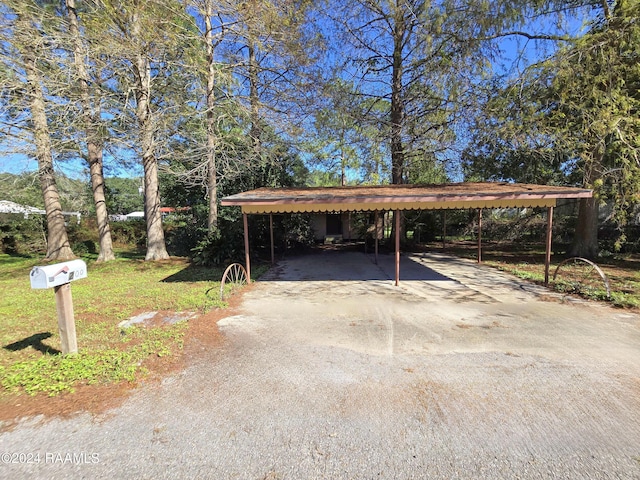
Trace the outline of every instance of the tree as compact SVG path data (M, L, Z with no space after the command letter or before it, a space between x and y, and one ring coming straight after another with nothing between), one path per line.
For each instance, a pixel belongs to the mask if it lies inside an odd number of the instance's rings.
M192 103L189 94L193 73L181 63L183 58L189 58L192 35L184 33L194 25L178 1L137 1L104 0L102 9L96 11L102 15L102 54L110 58L114 69L116 94L122 103L121 110L117 119L121 126L120 136L131 141L139 156L144 174L144 200L147 231L147 247L146 260L159 260L168 258L162 224L161 203L158 175L160 159L172 156L170 141L172 137L179 136L179 127L185 115L184 107ZM135 138L130 138L130 132L135 133Z
M469 130L472 134L469 144L462 154L462 164L465 178L473 180L514 181L524 183L534 183L560 185L571 182L571 152L551 134L545 123L545 118L548 112L550 79L540 75L532 75L525 88L520 79L506 85L501 81L492 84L482 107L471 121Z
M637 70L640 30L636 20L640 12L640 3L633 1L617 1L612 11L604 4L600 16L587 33L549 58L529 68L526 75L504 88L486 104L484 115L476 126L474 140L466 155L467 172L485 177L544 183L571 183L594 189L594 198L580 200L577 229L569 254L587 257L597 256L598 204L607 199L614 205L614 218L620 230L617 247L625 241L623 229L632 206L637 204L640 187L640 122L638 112L640 74Z
M18 175L7 173L0 173L0 198L20 204L40 208L44 207L42 193L37 176L32 173L23 173Z
M597 256L598 203L608 199L614 205L614 218L620 230L617 248L625 241L623 230L632 206L640 200L640 72L638 68L640 57L640 26L637 21L640 16L640 3L635 0L618 0L611 11L604 7L600 18L588 33L578 40L575 45L562 51L551 60L551 68L558 69L551 86L556 105L549 113L549 122L558 132L563 142L571 147L577 158L577 165L585 187L595 189L595 198L581 200L578 216L578 226L570 254L591 257Z
M379 130L359 121L362 117L362 112L369 111L372 107L367 99L359 100L352 86L347 86L343 80L337 78L325 84L317 100L317 106L314 113L312 126L307 133L309 138L305 146L312 156L309 162L311 167L325 171L326 175L318 173L316 183L322 178L331 185L337 177L337 185L346 185L349 175L351 182L380 183L386 176L385 166L382 158L387 149L385 144L379 137Z
M143 197L141 192L142 178L131 178L107 177L105 180L105 192L108 211L114 214L128 214L135 211L140 211L144 209Z
M462 64L469 70L478 69L468 49L446 30L454 20L455 12L446 12L446 4L433 4L421 0L367 1L353 0L331 10L336 13L331 16L340 38L338 48L344 61L339 67L340 75L354 77L355 89L352 104L368 103L369 109L363 110L358 122L363 125L375 125L387 143L390 156L391 183L406 183L406 166L417 152L437 148L436 144L444 145L452 140L448 136L448 126L454 117L453 104L460 89L455 80Z
M158 181L158 165L155 150L154 132L155 128L151 100L153 94L150 56L152 55L153 42L152 38L148 38L146 29L150 27L149 23L142 24L141 15L145 14L139 2L134 2L133 9L128 20L129 32L123 30L123 34L130 36L131 44L134 48L132 62L132 72L134 76L136 112L139 130L139 144L142 154L142 162L144 173L145 218L147 226L147 252L144 260L161 260L169 257L166 248L160 208L161 206Z
M491 31L492 23L472 21L479 16L467 2L410 0L352 0L342 3L333 3L329 17L340 33L334 58L345 59L338 66L339 75L353 78L355 95L352 104L367 105L356 122L376 128L387 144L392 184L406 183L410 178L421 179L416 167L422 166L452 145L455 139L451 128L471 96L474 77L480 77L486 68L485 52L490 46L475 40Z
M234 16L236 22L232 30L233 35L227 47L227 57L230 63L235 66L234 71L239 81L238 97L242 99L246 106L249 139L252 144L252 155L249 161L258 167L262 162L278 161L269 157L262 134L271 127L282 138L296 133L296 122L305 102L304 93L311 83L304 69L311 64L312 49L316 44L314 38L305 32L306 15L312 4L307 0L249 0L238 4Z
M15 6L14 11L7 15L14 17L11 42L17 53L19 62L12 62L11 66L17 75L24 75L24 88L22 92L27 99L31 122L31 127L38 165L38 171L47 219L47 251L46 258L50 260L64 260L74 257L68 238L53 166L53 153L46 109L46 99L41 72L47 68L42 65L43 53L48 52L47 39L43 32L45 27L42 23L47 21L47 9L41 9L34 2L25 2Z
M106 203L102 145L103 141L99 134L100 116L100 108L94 105L90 88L90 79L88 69L83 55L84 47L80 32L78 15L75 0L66 0L67 17L75 70L77 77L78 93L80 108L80 115L83 122L87 148L87 154L86 158L89 165L90 177L98 228L100 248L97 262L106 261L115 259L113 248Z
M216 91L219 87L217 83L218 65L216 61L216 47L222 39L214 37L214 12L212 0L204 0L202 7L205 27L204 38L207 62L206 100L207 122L206 128L207 136L207 191L209 198L208 231L212 233L217 227L218 218L217 197L217 178L218 172L216 159L219 140L217 132L217 121L216 114L217 98Z
M203 55L196 54L196 58L202 57L204 61L194 61L195 65L204 80L204 129L205 138L204 159L197 152L204 150L197 144L182 164L180 177L184 183L196 186L204 185L208 204L207 230L211 234L216 230L218 222L218 186L219 178L224 172L224 155L228 141L225 128L234 122L235 112L232 110L240 106L234 101L230 101L231 72L232 68L221 59L221 46L228 37L228 30L235 24L233 4L225 1L205 0L193 0L195 24L200 27L194 30L199 33L198 44ZM197 124L189 126L194 132L199 129ZM198 117L203 113L196 110L194 114Z

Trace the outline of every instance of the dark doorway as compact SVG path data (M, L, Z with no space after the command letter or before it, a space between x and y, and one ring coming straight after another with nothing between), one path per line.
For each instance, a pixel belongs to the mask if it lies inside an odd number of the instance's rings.
M342 214L326 214L326 235L342 235Z

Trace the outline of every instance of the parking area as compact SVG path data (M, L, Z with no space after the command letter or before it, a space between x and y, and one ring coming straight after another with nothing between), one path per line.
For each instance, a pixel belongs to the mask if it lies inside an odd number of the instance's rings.
M194 356L185 370L168 378L159 385L141 388L122 406L99 418L84 415L47 422L29 421L0 436L3 449L98 452L100 461L89 465L0 465L13 478L60 478L77 474L90 478L402 479L413 478L540 478L640 478L640 317L634 313L565 297L476 263L438 254L403 255L399 287L393 286L393 256L381 255L377 265L364 253L330 251L282 260L245 293L240 310L217 323L227 339L222 348Z

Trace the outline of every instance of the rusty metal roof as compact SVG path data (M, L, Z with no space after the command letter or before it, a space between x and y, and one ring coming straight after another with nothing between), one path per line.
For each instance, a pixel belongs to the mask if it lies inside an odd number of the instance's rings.
M500 182L466 182L458 183L423 185L405 185L287 188L261 188L222 198L222 206L241 206L244 213L280 213L303 212L353 211L471 208L492 208L554 206L558 198L590 198L593 191L582 188Z

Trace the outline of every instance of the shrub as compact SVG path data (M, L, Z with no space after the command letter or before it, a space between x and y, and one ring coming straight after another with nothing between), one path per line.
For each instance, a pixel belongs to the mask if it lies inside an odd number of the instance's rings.
M37 255L46 254L46 232L45 228L44 217L40 215L34 215L24 219L21 215L9 214L2 214L0 217L0 251L12 255Z
M139 249L144 249L146 245L146 225L144 220L127 220L125 221L111 222L110 226L112 234L112 239L115 244L126 245Z

